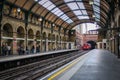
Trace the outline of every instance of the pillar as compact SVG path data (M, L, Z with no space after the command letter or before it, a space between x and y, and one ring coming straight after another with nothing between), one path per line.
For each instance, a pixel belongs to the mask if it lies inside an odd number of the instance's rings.
M27 41L28 37L28 33L27 24L25 26L26 35L25 33L25 49L28 48L28 39Z
M46 51L48 51L48 38L46 38Z
M54 45L56 51L57 48L57 40L55 38L55 44Z
M36 53L36 45L37 39L36 41L36 36L34 34L34 39L33 44L35 49L34 53Z
M17 49L18 49L17 40L16 41L17 34L15 33L13 33L13 54L18 54Z
M40 51L42 52L43 51L42 48L42 42L43 44L42 40L41 38L41 40L40 43L41 41L40 46Z

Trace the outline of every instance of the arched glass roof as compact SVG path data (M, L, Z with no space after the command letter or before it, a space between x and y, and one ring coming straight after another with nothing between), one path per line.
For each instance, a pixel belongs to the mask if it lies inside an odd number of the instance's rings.
M8 2L15 5L19 6L19 7L24 9L30 12L32 12L36 14L41 16L47 20L50 21L55 24L67 29L71 29L72 28L76 25L81 24L79 23L90 22L94 23L95 22L102 27L106 27L105 26L107 22L106 20L108 19L109 11L110 11L108 2L105 0L5 0Z

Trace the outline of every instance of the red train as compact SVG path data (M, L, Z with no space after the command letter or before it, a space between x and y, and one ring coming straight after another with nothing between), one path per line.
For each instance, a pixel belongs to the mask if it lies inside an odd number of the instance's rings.
M82 50L90 50L91 49L91 45L89 43L85 43L84 45L83 43Z

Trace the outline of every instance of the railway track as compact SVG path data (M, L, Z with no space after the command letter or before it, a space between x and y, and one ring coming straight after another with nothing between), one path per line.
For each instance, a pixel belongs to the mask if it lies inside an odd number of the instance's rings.
M37 62L33 63L18 67L10 69L0 72L0 80L33 80L53 70L65 64L78 57L86 53L87 52L89 51L85 51L83 52L74 52L67 54L55 57L54 56L51 58Z

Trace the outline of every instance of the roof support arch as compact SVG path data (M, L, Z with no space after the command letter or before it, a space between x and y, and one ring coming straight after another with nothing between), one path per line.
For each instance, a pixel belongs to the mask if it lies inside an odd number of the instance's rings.
M50 12L56 8L61 7L59 6L65 5L69 3L73 3L74 1L69 1L71 2L62 3L58 5L52 9L47 13L46 13L44 17L48 17L47 16ZM101 7L95 4L93 5L100 7L101 11L102 10L107 14L109 14L105 11L106 10ZM77 2L82 2L87 3L87 1L75 1Z

